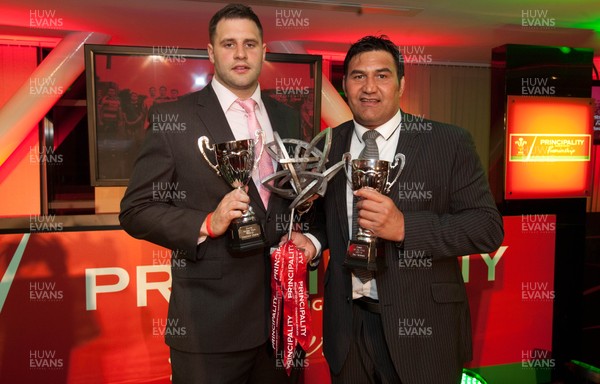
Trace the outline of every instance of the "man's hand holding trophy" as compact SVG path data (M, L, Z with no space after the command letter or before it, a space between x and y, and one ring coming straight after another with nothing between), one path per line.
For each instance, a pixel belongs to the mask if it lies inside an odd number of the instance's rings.
M405 165L405 155L400 153L396 154L392 163L388 161L375 159L352 159L350 152L344 154L345 169L347 178L354 192L362 188L370 188L382 194L388 194L393 186L397 181ZM376 271L382 260L377 258L378 253L382 246L382 244L372 231L358 226L357 234L349 242L346 257L343 264L351 268L357 268L366 269L370 271ZM395 171L395 177L391 174Z

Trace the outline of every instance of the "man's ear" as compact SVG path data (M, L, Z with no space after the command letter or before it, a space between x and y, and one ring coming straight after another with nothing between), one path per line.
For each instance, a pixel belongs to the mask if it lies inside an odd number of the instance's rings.
M207 46L208 56L209 54L209 59L212 64L214 64L214 49L212 45L212 44L209 43Z
M404 75L400 80L400 86L399 93L399 97L401 97L403 93L405 85L405 80Z

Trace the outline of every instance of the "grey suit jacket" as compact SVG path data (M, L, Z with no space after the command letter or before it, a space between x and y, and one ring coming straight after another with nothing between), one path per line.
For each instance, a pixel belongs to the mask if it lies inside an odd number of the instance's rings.
M200 136L208 136L212 144L235 140L212 86L208 85L202 90L183 97L177 102L159 104L150 115L150 127L135 166L125 195L121 203L120 221L123 228L134 237L152 242L173 250L172 277L172 290L169 305L168 322L174 329L165 331L167 344L176 349L190 352L217 353L244 350L259 346L267 340L267 328L270 267L267 248L240 254L230 253L227 247L227 235L197 243L200 228L208 213L214 210L224 195L233 189L207 165L198 148L197 141ZM253 183L249 182L249 192L252 206L258 219L262 220L269 245L276 244L284 230L277 223L288 210L289 201L272 194L267 212ZM300 116L292 109L268 97L262 97L272 126L283 137L300 138ZM157 125L168 129L153 128L152 122L173 122Z
M469 308L457 257L473 253L494 251L499 247L503 238L503 224L490 193L487 180L469 133L458 127L427 120L420 121L417 117L403 113L403 122L396 151L406 155L406 167L389 195L404 214L406 236L402 245L385 240L385 268L376 272L376 282L382 310L381 316L386 340L396 369L403 384L424 383L452 383L459 376L463 363L471 359L471 330ZM332 180L322 202L326 223L324 231L314 233L330 252L330 259L325 276L324 313L324 353L333 372L338 373L345 362L352 337L352 295L351 272L343 264L349 238L346 204L346 177L341 171ZM336 161L349 149L354 127L352 120L335 128L330 158Z

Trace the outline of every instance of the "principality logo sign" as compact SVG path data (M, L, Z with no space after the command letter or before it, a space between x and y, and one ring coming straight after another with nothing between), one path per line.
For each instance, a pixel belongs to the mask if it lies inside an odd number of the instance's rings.
M591 135L587 134L526 134L517 133L509 135L509 154L508 159L512 162L577 162L590 161L591 153Z

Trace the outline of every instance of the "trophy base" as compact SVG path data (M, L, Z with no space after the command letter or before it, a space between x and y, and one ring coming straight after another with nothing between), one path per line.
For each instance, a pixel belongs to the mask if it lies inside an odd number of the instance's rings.
M371 271L381 270L384 266L384 257L377 257L378 253L383 255L384 250L383 247L383 243L379 241L373 242L368 242L357 240L350 240L348 246L346 257L344 261L344 266L354 269L355 268L362 268Z
M229 227L230 237L228 244L228 247L233 251L237 253L245 252L265 247L267 243L262 226L259 222L254 221L252 222L248 222L240 223L232 222Z

